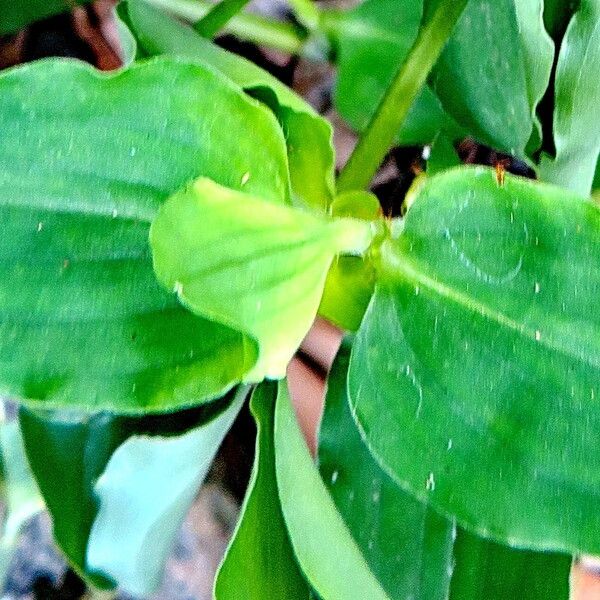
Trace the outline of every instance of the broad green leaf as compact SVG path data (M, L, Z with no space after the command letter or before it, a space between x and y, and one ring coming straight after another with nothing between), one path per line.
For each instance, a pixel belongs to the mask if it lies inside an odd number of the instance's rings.
M273 435L275 402L278 388L275 383L263 383L253 394L250 407L257 424L258 433L254 466L251 479L241 512L240 520L217 576L215 591L215 600L266 600L300 600L309 598L309 589L297 564L288 536L280 505L275 472L275 452Z
M0 587L3 589L21 529L32 516L43 509L43 501L38 488L27 461L18 422L13 421L0 423L0 501L4 506L0 531Z
M596 309L600 277L600 210L593 204L563 190L507 175L503 186L490 168L462 168L431 177L393 237L382 244L378 260L379 282L354 346L349 377L349 390L354 413L372 451L384 467L401 485L475 532L515 546L596 553L600 552L600 517L595 505L600 476L597 463L599 418L600 318Z
M8 34L15 33L24 27L36 21L44 19L53 15L70 11L77 4L83 4L87 0L0 0L0 36Z
M20 420L27 457L53 521L53 531L56 542L76 570L99 587L112 587L115 582L89 568L87 559L89 538L101 506L95 487L97 480L105 471L114 452L132 436L147 435L180 436L189 430L212 420L218 421L220 413L231 403L233 394L229 393L223 400L178 413L141 417L114 416L107 413L88 415L67 412L37 411L21 407ZM154 495L149 499L147 487L139 490L138 504L150 499L157 510L171 502L170 496ZM161 466L148 461L146 465L149 479L158 474L151 469ZM194 467L202 463L202 456L192 455ZM136 491L125 486L122 490L132 493ZM122 547L122 537L116 546Z
M453 600L505 600L509 599L530 600L569 600L569 579L572 559L567 555L526 551L511 548L478 538L459 529L454 546L454 567L449 598Z
M158 284L153 273L148 238L150 223L167 196L202 174L235 189L243 188L274 202L285 202L289 191L285 144L279 125L269 110L209 68L164 57L106 76L77 61L44 60L0 75L0 217L3 226L0 247L0 391L48 407L74 406L131 413L170 410L208 400L224 393L255 363L253 343L238 332L190 314Z
M110 577L122 589L133 595L144 596L156 591L162 580L164 568L178 531L211 465L217 450L239 411L248 391L241 387L230 406L211 421L178 436L132 435L116 449L93 487L98 503L98 508L87 543L86 566L88 571L101 573Z
M319 457L321 473L339 510L368 563L392 598L433 600L437 598L457 600L503 600L515 598L522 600L567 600L569 589L570 556L539 553L510 548L477 537L459 529L455 539L454 527L401 488L384 472L369 452L356 428L348 402L346 383L351 346L347 339L342 346L330 373L324 413L320 432Z
M571 21L561 44L556 74L554 125L554 139L556 150L556 158L544 157L541 164L540 175L543 179L585 195L590 193L600 149L600 121L598 117L598 106L600 102L600 82L598 75L600 68L600 0L581 0L579 9Z
M543 0L472 0L467 6L432 74L432 87L447 112L478 139L500 150L523 156L534 125L536 107L548 85L554 54L553 43L543 27Z
M404 61L416 38L421 22L423 7L423 0L366 0L354 9L345 11L328 11L323 14L323 25L335 47L337 55L338 77L334 99L336 107L344 119L356 130L362 131L368 124L400 64ZM441 128L457 129L444 112L439 101L426 85L417 99L399 133L398 142L405 145L431 142Z
M367 598L371 600L390 600L369 568L329 494L309 453L296 419L287 388L287 382L279 382L279 390L276 404L274 438L277 482L283 514L297 559L307 579L321 600L347 600L351 598Z
M202 177L191 186L174 195L164 204L152 226L150 236L157 278L169 289L175 292L183 304L193 312L221 323L250 336L259 343L259 357L256 366L247 377L247 381L259 381L265 377L278 378L285 376L286 367L315 318L328 269L337 253L361 253L369 244L372 236L370 223L351 219L334 219L313 215L288 207L275 204L256 196L228 189Z
M340 514L369 566L391 599L443 600L447 598L452 567L452 553L454 526L403 490L385 473L370 454L357 429L350 411L346 386L351 344L347 339L338 353L329 376L325 407L319 435L319 460L320 472Z
M326 209L332 201L334 185L334 157L331 126L306 103L286 86L250 61L222 49L200 35L189 26L184 24L142 0L128 0L121 8L135 36L145 52L151 55L164 54L184 56L215 68L250 94L260 99L271 107L281 124L286 138L292 190L300 201L313 208Z

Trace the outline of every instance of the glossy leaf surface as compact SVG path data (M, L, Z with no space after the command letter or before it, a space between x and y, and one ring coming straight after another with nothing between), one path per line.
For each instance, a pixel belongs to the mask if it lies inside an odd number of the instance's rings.
M248 60L224 50L201 36L189 26L182 23L142 0L128 0L124 7L132 30L143 50L150 55L165 54L188 57L216 69L252 95L258 97L272 108L284 129L286 139L292 188L299 201L314 208L324 209L332 202L334 183L334 157L331 126L305 102L277 79Z
M600 121L598 117L598 106L600 102L600 80L597 75L600 70L600 0L581 0L580 7L569 24L561 45L556 75L554 127L554 141L556 148L556 160L545 156L541 168L541 177L545 180L586 195L590 193L600 150Z
M351 345L347 339L339 351L329 376L325 407L319 435L319 464L322 477L340 513L366 561L390 597L399 600L409 598L426 600L447 599L453 560L452 555L454 528L452 523L434 512L398 486L381 468L369 452L362 439L350 412L346 385Z
M277 481L283 514L297 559L307 579L321 600L345 600L349 598L368 598L372 600L389 600L390 596L384 591L369 568L337 509L312 460L297 422L285 381L280 383L275 413L275 452Z
M226 392L255 363L254 345L237 332L190 314L155 281L147 235L153 218L167 196L202 174L240 190L245 173L253 173L244 188L274 202L285 202L289 193L285 143L279 125L270 111L210 69L176 60L156 59L108 76L76 61L43 61L9 71L0 76L0 197L0 388L2 392L51 407L73 406L122 412L160 411L193 405Z
M156 273L160 281L194 312L249 335L259 343L259 359L248 380L261 381L265 376L275 378L283 377L288 363L314 320L320 301L327 272L335 255L342 252L359 252L368 246L371 236L371 225L364 221L319 217L288 207L278 205L255 196L227 189L207 179L200 179L188 188L170 198L161 209L151 228L151 242Z
M277 385L273 383L263 383L253 394L250 407L257 424L258 434L253 472L241 513L240 520L218 574L215 586L215 600L262 600L266 599L281 600L308 600L310 591L297 564L281 511L275 471L274 424L274 415Z
M239 411L247 393L246 388L241 388L229 406L220 414L208 422L177 436L132 435L114 451L103 472L92 487L98 501L98 508L87 543L86 566L89 571L103 573L116 582L120 588L133 595L144 596L156 591L162 580L165 566L179 529L196 495L208 472L217 450Z
M458 518L458 522L481 534L519 546L594 553L600 551L600 519L595 508L600 479L597 462L599 416L600 322L596 308L600 277L600 211L593 204L563 190L507 175L502 186L492 170L461 168L430 179L392 238L380 248L379 282L353 350L349 380L351 404L370 447L386 470L415 496Z
M35 411L23 407L19 415L27 457L53 521L53 531L56 542L77 571L100 587L112 587L115 582L101 573L89 568L87 559L89 538L100 508L100 500L95 491L96 481L105 471L114 452L132 436L148 435L155 436L179 436L193 428L216 419L232 400L232 394L217 402L179 413L142 417L120 417L102 413L91 416L63 412ZM166 495L150 497L157 511L170 503L171 497ZM148 460L145 466L149 477L158 475L151 470L157 465ZM149 500L146 488L137 497L138 503ZM190 458L195 466L202 462L202 457L191 453ZM135 490L125 484L122 492L136 494ZM141 557L130 554L130 558L139 561ZM122 540L117 546L122 547Z

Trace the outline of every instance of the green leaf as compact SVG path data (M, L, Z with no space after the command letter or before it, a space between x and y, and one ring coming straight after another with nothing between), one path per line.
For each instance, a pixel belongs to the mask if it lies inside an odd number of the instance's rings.
M386 475L367 449L355 425L348 402L346 385L351 346L348 338L343 344L331 370L319 440L319 459L321 473L344 520L370 566L392 598L421 598L425 600L444 599L450 595L451 600L504 600L510 598L525 600L567 600L569 591L570 557L565 555L538 553L511 548L478 538L459 528L456 536L453 525L416 500Z
M593 204L563 190L508 175L501 186L492 170L461 168L431 177L393 237L381 245L378 264L379 282L354 347L349 376L349 389L353 410L371 449L388 472L412 493L478 533L515 546L594 553L600 552L600 520L595 504L600 475L593 457L600 451L597 431L599 420L600 319L596 308L600 277L600 211Z
M569 600L569 579L572 559L567 555L526 551L507 547L479 538L459 529L454 546L455 563L451 585L450 600L505 600L511 598L522 600Z
M250 407L257 424L258 433L254 466L251 479L241 512L240 520L217 576L215 587L215 600L266 600L308 599L310 591L297 564L289 539L280 506L275 471L275 452L273 435L275 402L277 393L277 384L264 383L255 390L250 402Z
M69 11L77 4L83 4L87 0L75 0L71 1L61 0L0 0L0 36L13 33L34 22L44 19L53 15Z
M351 343L346 339L338 353L329 376L325 407L319 435L319 458L320 472L340 514L369 566L391 599L403 600L407 598L429 600L443 600L447 598L452 567L452 549L455 529L451 522L441 517L400 488L377 464L365 445L354 423L348 402L346 382L350 357Z
M477 0L468 4L432 75L431 83L445 110L460 124L479 139L500 150L523 156L534 125L536 107L548 85L554 54L553 43L543 27L543 0L521 0L517 1Z
M190 27L141 0L128 0L123 6L122 11L127 13L129 24L140 45L149 55L164 54L184 56L216 69L246 91L269 105L281 123L286 138L292 190L297 199L308 206L323 210L332 202L334 185L334 156L331 125L321 117L303 100L278 80L248 60L224 50L202 37Z
M557 66L555 92L554 133L556 152L556 158L544 157L540 169L540 178L585 195L590 193L600 149L600 122L598 118L598 105L600 101L600 81L597 75L600 68L600 0L581 0L580 7L570 23L562 43Z
M335 255L342 252L357 253L366 250L372 236L370 223L354 220L319 217L270 202L258 197L225 188L208 179L202 178L189 187L171 197L161 209L152 226L150 236L157 278L170 290L174 290L181 301L194 312L249 335L259 343L259 358L255 367L247 377L247 381L259 381L265 377L278 378L285 376L286 367L316 316L327 272Z
M133 595L144 596L156 591L162 580L164 568L179 529L210 467L218 448L238 413L247 394L247 389L241 388L227 409L207 423L175 437L136 435L131 436L114 451L102 474L92 487L98 501L98 508L88 539L86 556L87 570L109 576L122 589Z
M0 78L0 215L3 225L0 248L0 391L49 407L74 406L131 413L171 410L212 399L230 389L256 361L252 342L231 329L192 315L159 286L153 273L148 238L150 223L167 196L202 174L230 187L247 190L275 202L287 201L289 189L284 138L272 113L212 70L177 60L155 59L107 76L77 61L50 60L7 71ZM170 94L156 93L167 86Z
M580 0L544 0L544 21L546 29L558 46L562 38Z
M367 598L371 600L390 600L370 570L322 481L309 453L295 416L285 381L280 383L275 412L275 427L274 438L277 481L283 514L298 562L311 585L322 600L346 600L350 598Z
M138 439L134 444L139 448L138 435L181 436L199 425L217 423L226 407L232 403L232 393L223 399L210 404L178 413L141 417L126 417L100 413L91 416L64 412L34 411L22 406L20 413L20 421L27 456L53 521L53 528L55 540L74 568L98 587L109 588L115 585L114 581L93 569L88 563L90 536L101 511L103 522L110 516L110 507L102 504L95 488L98 478L102 476L117 449L128 440ZM121 491L130 495L127 501L141 509L137 520L131 520L131 527L141 527L136 531L131 530L124 538L124 524L119 525L119 543L110 551L116 556L127 539L130 552L143 526L140 519L144 502L150 501L156 511L166 509L173 500L170 495L148 494L153 478L157 478L163 465L159 459L151 460L147 452L145 468L139 475L149 477L145 487L123 486ZM203 464L203 458L210 460L212 448L204 457L200 454L191 454L193 464L189 468L197 468ZM94 534L96 546L110 532L102 528ZM120 460L127 457L129 445L124 445L119 453ZM130 559L123 560L123 565L129 565L136 555L130 554ZM171 526L167 522L159 524L163 528ZM95 558L100 548L91 552ZM171 489L174 485L170 483L165 489ZM158 573L147 573L155 578ZM176 443L164 445L177 447ZM128 580L115 582L126 584Z
M0 535L0 587L4 588L6 579L21 529L31 517L43 509L44 504L37 485L29 467L25 453L22 437L18 422L12 421L0 423L0 499L3 505L2 524Z

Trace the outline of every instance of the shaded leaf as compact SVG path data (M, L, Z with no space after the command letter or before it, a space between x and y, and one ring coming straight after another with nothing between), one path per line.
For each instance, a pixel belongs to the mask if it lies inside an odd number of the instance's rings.
M77 61L45 60L0 75L0 216L3 226L0 244L0 386L2 392L49 407L72 406L127 412L170 410L209 400L226 392L254 363L256 356L252 342L233 330L190 314L158 284L153 272L148 237L150 222L167 196L203 173L234 189L244 188L274 202L285 202L289 193L285 143L279 126L271 112L212 70L164 57L107 76ZM242 179L249 171L253 175L243 186Z
M438 515L399 487L377 464L362 440L350 412L346 386L351 346L350 341L346 340L338 353L329 376L325 407L319 435L319 462L321 475L345 523L369 566L391 598L401 600L408 598L430 600L447 598L453 559L452 554L454 527L451 522Z
M122 589L133 595L142 596L156 591L162 580L164 568L180 527L211 465L217 450L239 411L248 390L242 387L229 406L220 414L208 422L177 436L135 435L128 438L114 451L100 476L92 487L98 501L98 509L87 541L86 566L89 572L99 572L110 577Z
M190 430L214 419L232 402L232 394L217 402L179 413L141 417L123 417L102 413L89 416L64 412L34 411L22 406L20 413L20 420L27 457L53 521L54 539L76 570L99 587L109 588L116 584L111 579L89 568L87 559L89 538L100 508L100 500L95 491L96 481L104 472L115 451L132 436L147 435L180 436ZM169 495L148 497L146 489L140 491L138 501L151 500L158 509L171 501ZM192 456L193 465L200 465L202 457ZM151 472L155 464L147 461L146 468ZM122 547L122 538L117 546Z
M240 520L217 576L215 587L215 600L265 600L309 599L309 588L298 567L288 536L279 501L275 469L275 452L273 435L275 402L278 388L275 383L264 383L256 389L251 400L250 407L257 424L258 433L254 466L251 479L241 512Z
M369 568L324 485L311 458L296 419L285 381L280 383L275 412L275 431L274 435L277 481L283 514L297 559L308 581L322 600L346 600L350 598L368 598L372 600L388 600L389 598Z
M354 346L349 377L349 390L354 412L370 448L387 471L416 497L457 518L458 522L478 533L516 546L592 553L600 551L600 519L595 508L600 481L595 457L598 453L598 419L600 352L600 323L596 309L600 269L600 211L593 204L563 190L508 175L500 186L493 170L461 168L431 178L393 236L380 249L378 286Z
M541 164L540 173L542 179L570 189L581 194L586 195L590 193L600 150L600 122L598 118L598 106L600 102L600 81L597 75L600 69L600 0L581 0L580 7L569 24L561 45L556 74L554 125L554 139L556 150L556 158L544 157Z
M168 288L175 291L182 302L194 312L249 335L259 343L259 358L255 367L247 377L248 381L283 377L288 363L314 320L321 297L327 272L335 255L342 252L357 253L365 250L372 236L370 223L354 220L319 217L266 201L258 197L224 188L207 179L200 179L191 186L171 197L161 209L152 226L150 235L157 278Z

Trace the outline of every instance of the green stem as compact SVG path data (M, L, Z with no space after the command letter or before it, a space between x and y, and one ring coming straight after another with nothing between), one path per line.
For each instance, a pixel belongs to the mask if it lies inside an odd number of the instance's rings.
M468 0L440 0L434 13L426 25L421 29L413 47L404 63L399 69L367 128L361 136L355 149L340 175L338 181L338 192L367 188L382 163L410 109L442 51L465 7Z
M276 21L250 13L244 12L235 15L225 26L224 31L233 35L244 41L248 41L291 54L301 54L306 38L305 32L293 25ZM214 4L205 0L144 0L148 3L191 23L196 23L209 13Z
M211 10L194 25L194 29L201 35L206 38L211 39L237 14L248 4L250 0L222 0L217 4Z
M321 14L319 10L311 0L287 0L299 22L311 31L318 28Z

